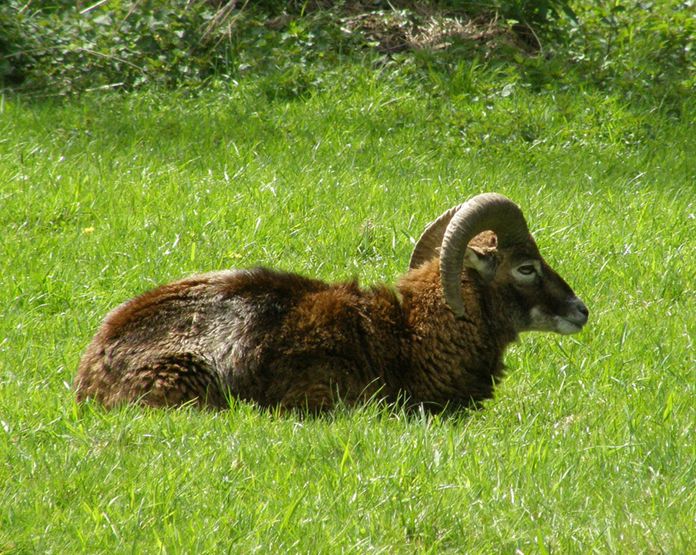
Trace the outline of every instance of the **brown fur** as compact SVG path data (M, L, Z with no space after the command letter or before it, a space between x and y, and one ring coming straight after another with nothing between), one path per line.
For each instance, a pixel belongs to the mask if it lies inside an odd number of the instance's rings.
M119 306L108 315L82 358L75 381L78 399L94 398L108 408L131 401L153 406L176 406L189 403L212 408L226 408L229 397L252 401L263 407L303 408L313 411L331 409L339 398L349 405L377 397L391 402L402 399L438 410L446 406L466 406L490 397L495 383L502 377L504 348L525 328L526 297L509 283L504 270L489 284L472 269L462 271L462 286L467 315L457 320L443 301L437 258L406 274L393 289L383 286L362 289L354 282L331 285L296 275L261 269L204 274L159 287ZM493 235L484 233L471 243L478 253L505 270L515 254L497 251ZM573 291L546 265L551 274L554 302L561 302ZM539 256L532 239L525 256Z

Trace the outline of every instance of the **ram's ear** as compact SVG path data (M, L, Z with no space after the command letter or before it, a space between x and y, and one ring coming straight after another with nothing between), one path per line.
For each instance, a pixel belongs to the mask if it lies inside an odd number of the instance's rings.
M463 264L467 267L471 268L477 271L485 281L490 281L494 278L497 267L497 259L493 250L470 246L466 250Z

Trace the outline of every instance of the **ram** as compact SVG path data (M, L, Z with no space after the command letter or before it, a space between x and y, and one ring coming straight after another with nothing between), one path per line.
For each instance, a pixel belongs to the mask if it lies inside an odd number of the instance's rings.
M349 405L375 398L421 406L431 410L472 405L492 395L494 385L503 376L503 351L524 331L549 331L565 334L579 332L588 320L588 310L563 279L543 260L519 208L503 195L487 192L449 210L427 227L412 253L409 271L393 286L360 287L356 282L330 284L292 274L263 269L212 272L164 285L124 303L108 314L81 360L75 382L78 400L92 398L109 408L122 403L139 403L152 406L175 406L189 403L212 408L226 408L231 398L252 401L260 406L315 411L331 409L339 399Z

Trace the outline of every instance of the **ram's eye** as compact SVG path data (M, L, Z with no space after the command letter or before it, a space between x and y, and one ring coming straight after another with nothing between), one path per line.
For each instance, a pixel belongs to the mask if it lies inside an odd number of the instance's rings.
M517 272L518 272L523 275L530 276L528 275L533 275L536 271L536 269L534 265L528 264L517 267Z

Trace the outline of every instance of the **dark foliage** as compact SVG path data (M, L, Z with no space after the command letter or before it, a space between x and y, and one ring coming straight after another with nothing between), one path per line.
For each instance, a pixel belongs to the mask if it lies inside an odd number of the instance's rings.
M506 66L502 73L513 74L535 90L568 86L588 86L624 96L628 100L677 107L695 86L692 50L696 28L691 1L600 3L576 2L572 11L568 0L493 0L484 3L449 0L417 2L403 0L347 2L343 1L205 0L114 0L102 5L68 0L8 0L0 5L0 85L2 89L42 96L54 96L104 89L131 90L146 87L185 87L192 92L214 81L231 83L252 77L261 93L272 99L286 100L310 94L336 78L336 68L351 63L395 69L416 82L456 77L462 63L485 69L491 64Z
M473 17L482 28L500 16L543 27L561 7L567 10L567 2L560 0L542 2L498 1L487 4L460 2L303 2L198 0L120 0L95 7L91 3L55 0L29 2L10 0L0 7L0 77L3 87L60 94L104 88L137 88L144 85L171 86L202 83L213 76L239 78L250 72L261 75L272 73L277 84L268 93L279 96L298 96L308 90L326 68L347 57L363 58L367 51L380 55L433 45L415 38L428 34L424 29L439 17L469 21ZM456 31L443 30L443 34L457 35Z

